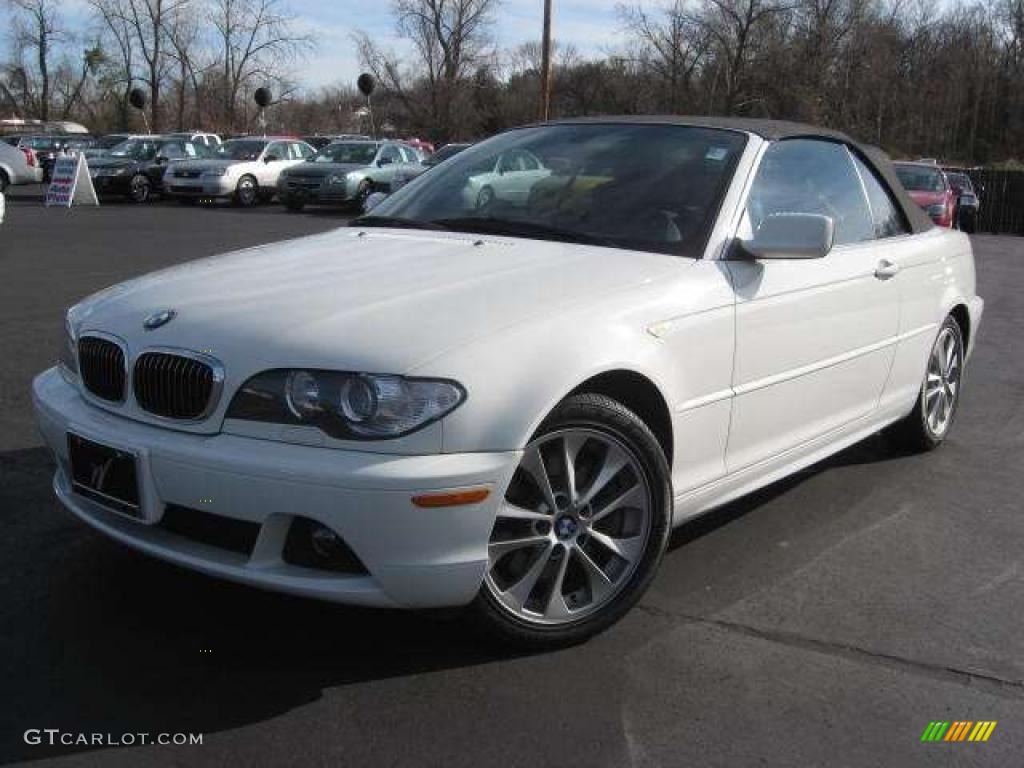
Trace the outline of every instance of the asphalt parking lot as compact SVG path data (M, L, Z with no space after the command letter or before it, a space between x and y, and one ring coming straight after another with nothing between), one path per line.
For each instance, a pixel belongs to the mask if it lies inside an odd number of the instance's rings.
M64 308L79 297L124 278L228 249L318 232L345 223L337 213L290 215L277 205L248 210L115 205L95 209L45 210L34 191L15 190L0 229L0 747L0 764L40 760L57 765L606 766L1019 766L1024 749L1024 355L1024 240L979 236L974 239L985 314L956 429L946 446L927 456L899 456L880 436L678 530L652 590L621 624L582 647L532 657L485 645L460 624L438 616L357 610L269 594L215 581L136 555L93 533L60 508L50 495L51 463L34 428L28 388L33 374L52 364ZM26 745L24 731L47 728L86 734L202 732L202 746L60 747ZM999 721L987 743L921 743L921 734L931 720Z

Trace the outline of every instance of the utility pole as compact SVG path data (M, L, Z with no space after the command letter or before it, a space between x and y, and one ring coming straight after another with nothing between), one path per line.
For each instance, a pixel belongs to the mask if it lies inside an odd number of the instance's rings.
M541 119L545 121L549 119L551 91L551 32L552 0L544 0L544 12L542 46L541 71Z

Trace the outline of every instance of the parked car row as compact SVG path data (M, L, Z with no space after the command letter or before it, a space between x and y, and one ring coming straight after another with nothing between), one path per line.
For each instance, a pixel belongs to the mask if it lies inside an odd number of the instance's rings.
M967 173L944 170L935 160L928 159L911 162L894 162L897 176L911 198L924 209L935 224L942 227L961 229L971 233L976 229L980 203Z
M356 135L310 137L323 145L319 151L309 142L288 136L242 137L222 141L218 136L195 131L160 135L117 134L94 140L91 147L79 149L86 157L96 193L102 198L120 197L142 204L159 195L190 205L199 201L228 200L245 207L276 198L290 210L297 211L308 205L346 206L360 210L372 192L392 192L469 145L447 145L434 156L426 157L408 142L372 139Z

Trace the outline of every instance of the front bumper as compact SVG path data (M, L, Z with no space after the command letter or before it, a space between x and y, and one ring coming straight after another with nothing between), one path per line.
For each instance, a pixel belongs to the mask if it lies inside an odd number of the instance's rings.
M232 195L235 190L235 184L226 180L226 177L207 178L203 177L193 178L178 178L165 176L163 184L163 193L172 196L202 198L220 198Z
M104 196L127 196L131 191L131 184L132 174L124 174L116 176L100 175L92 176L92 182L97 195Z
M313 205L344 205L350 203L354 200L354 190L349 190L347 185L329 185L325 183L302 182L292 179L278 185L278 196L283 201L293 201Z
M41 433L58 463L53 486L60 501L79 517L103 533L135 549L185 567L252 586L336 602L376 606L421 608L462 605L472 600L482 582L487 562L487 544L498 504L520 458L517 452L403 456L302 446L227 435L196 435L142 424L89 405L55 368L38 375L33 384L33 399ZM67 432L136 454L139 479L141 520L112 511L73 491L69 479ZM291 565L282 559L285 537L294 515L319 521L339 533L365 566L368 574L345 574ZM260 525L255 545L247 556L167 531L158 524L170 504ZM423 492L463 488L488 485L492 493L483 503L426 510L413 505L410 497Z

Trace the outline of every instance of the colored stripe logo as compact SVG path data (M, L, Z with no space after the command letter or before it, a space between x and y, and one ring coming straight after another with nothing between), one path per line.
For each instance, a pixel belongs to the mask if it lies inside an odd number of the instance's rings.
M968 741L977 742L988 741L998 721L931 721L920 738L921 742L935 742L939 741L956 742Z

